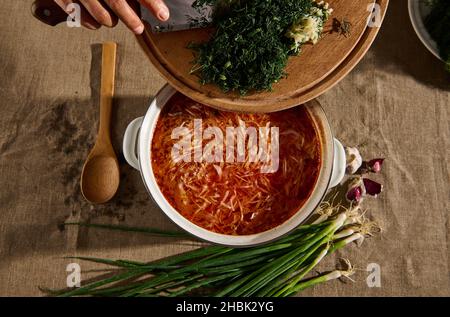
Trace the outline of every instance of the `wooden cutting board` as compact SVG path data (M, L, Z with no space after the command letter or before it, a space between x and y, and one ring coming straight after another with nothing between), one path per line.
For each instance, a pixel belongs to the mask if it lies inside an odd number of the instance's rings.
M286 70L289 76L273 86L273 91L267 92L251 93L243 97L236 93L224 93L214 85L202 85L197 76L190 74L194 57L192 49L187 48L189 43L207 41L214 29L198 29L155 34L151 32L150 25L146 24L146 29L143 35L138 36L138 40L153 64L172 86L187 96L197 101L222 110L257 112L271 112L285 109L302 104L321 95L340 81L351 71L366 53L379 31L379 27L368 26L368 20L374 13L369 11L368 7L375 5L380 21L384 18L388 5L389 0L327 0L334 11L325 28L323 38L315 45L305 45L300 56L291 57ZM345 20L351 23L351 33L346 37L338 32L333 32L333 19Z

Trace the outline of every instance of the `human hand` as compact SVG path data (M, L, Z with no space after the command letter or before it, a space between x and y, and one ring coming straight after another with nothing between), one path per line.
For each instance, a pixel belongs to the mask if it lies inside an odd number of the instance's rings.
M128 2L132 2L125 0L70 0L54 0L62 9L68 13L67 10L68 6L74 2L80 4L81 8L81 21L82 25L90 29L97 29L102 26L113 27L117 24L119 19L132 31L136 34L141 34L144 30L144 26L141 20ZM141 4L149 9L159 20L164 21L169 20L169 10L163 0L138 0Z

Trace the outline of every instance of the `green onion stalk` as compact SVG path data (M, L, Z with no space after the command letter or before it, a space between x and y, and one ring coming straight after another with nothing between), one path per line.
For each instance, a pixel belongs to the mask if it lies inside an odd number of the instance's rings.
M72 257L70 258L106 265L111 269L108 275L97 276L94 281L89 281L78 288L56 290L40 289L52 296L95 296L152 297L201 296L206 295L234 297L283 297L295 295L309 287L331 280L349 276L354 272L350 263L345 270L337 270L311 277L310 273L325 257L355 241L360 241L375 228L374 224L368 221L357 207L349 210L327 206L316 221L311 224L300 226L287 236L268 244L245 249L213 245L207 246L174 256L149 262L142 262L126 260L114 260L90 257ZM183 234L152 229L78 223L69 225L82 225L87 227L154 234L169 237L179 237Z

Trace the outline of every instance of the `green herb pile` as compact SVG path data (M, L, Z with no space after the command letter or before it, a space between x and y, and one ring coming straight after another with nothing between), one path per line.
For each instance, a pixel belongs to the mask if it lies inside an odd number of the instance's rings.
M233 248L222 246L208 246L175 256L147 263L125 260L115 260L81 257L76 258L115 267L112 273L98 277L93 281L87 282L79 288L56 291L46 289L42 290L55 296L169 296L169 297L192 295L237 296L261 296L282 297L294 295L308 287L331 280L350 276L354 271L348 260L345 268L323 273L309 278L307 276L325 256L355 241L360 241L373 230L375 224L364 218L364 214L358 207L348 210L342 207L324 204L319 211L319 216L313 224L300 226L288 236L266 245L245 249ZM86 226L124 231L144 232L171 237L176 237L184 234L141 228L133 228L121 226L95 225Z
M192 72L198 74L203 84L213 83L217 85L224 91L238 91L242 96L251 91L272 90L272 84L278 82L282 77L286 76L285 69L289 57L299 53L300 49L293 39L285 36L290 27L298 22L300 18L308 14L313 6L320 6L311 0L254 0L250 1L240 0L198 0L192 5L197 8L207 5L226 5L226 9L217 10L213 17L213 25L217 29L211 40L205 43L195 43L190 46L198 52Z
M450 73L450 1L446 0L433 0L429 2L432 7L432 10L425 20L425 24L431 36L437 43L440 51L440 55L446 63L446 68Z

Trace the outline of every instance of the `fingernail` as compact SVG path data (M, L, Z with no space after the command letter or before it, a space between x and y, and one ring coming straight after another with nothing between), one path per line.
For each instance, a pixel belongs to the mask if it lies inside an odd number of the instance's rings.
M133 30L134 33L137 34L142 34L144 30L144 26L142 24L140 25L134 29Z
M99 24L95 24L85 21L81 24L88 29L92 30L96 30L100 28L102 26Z
M167 8L161 8L159 12L158 13L158 18L163 21L165 21L169 19L169 12Z

